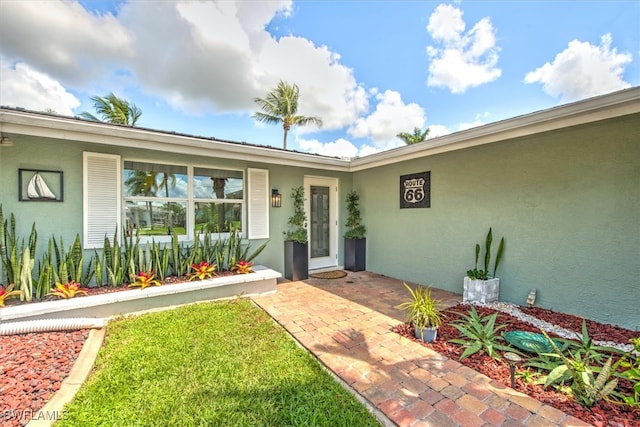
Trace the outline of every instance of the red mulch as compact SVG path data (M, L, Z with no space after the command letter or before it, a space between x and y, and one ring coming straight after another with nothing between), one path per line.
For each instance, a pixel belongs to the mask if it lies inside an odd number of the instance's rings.
M81 349L89 334L89 330L32 333L6 336L0 336L0 427L11 427L25 425L33 419L57 416L55 414L38 414L47 401L60 387L61 383L68 375ZM125 285L118 287L104 286L89 289L89 296L132 289ZM161 283L168 284L188 281L187 277L168 277ZM28 304L16 298L6 300L6 306ZM38 301L51 301L60 299L55 296L48 296ZM229 275L233 272L218 272L218 276ZM82 294L75 298L83 298Z
M640 427L640 411L602 400L590 409L585 409L568 396L557 391L551 387L545 389L540 385L525 382L521 379L516 378L516 389L538 400L595 426L626 427ZM454 360L458 360L463 350L460 346L448 342L448 340L460 337L460 332L449 324L460 317L451 311L468 313L469 305L459 305L450 309L447 313L446 321L439 328L436 342L428 344L414 338L412 325L402 324L394 328L395 332L414 340ZM459 362L509 387L511 386L511 381L509 364L502 359L496 360L484 354L477 353ZM616 326L600 324L586 319L589 336L595 339L627 344L629 339L640 336L640 332L636 332ZM522 308L523 312L566 329L578 332L582 330L583 318L534 307L535 308ZM539 329L510 315L499 312L496 324L504 323L508 325L503 331L520 330L540 333ZM631 382L619 379L619 389L631 394L632 390ZM476 307L477 312L482 316L493 314L496 311L485 307Z
M7 427L24 425L30 421L32 417L37 417L37 413L51 396L60 388L62 381L66 378L82 347L88 336L89 330L78 331L33 333L0 337L0 425Z

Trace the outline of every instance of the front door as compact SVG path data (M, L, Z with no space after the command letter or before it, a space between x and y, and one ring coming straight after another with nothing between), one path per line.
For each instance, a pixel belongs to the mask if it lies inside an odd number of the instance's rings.
M309 241L309 270L333 267L337 266L338 256L338 181L334 178L312 177L305 177L304 183L305 187L305 209L308 221L307 226Z

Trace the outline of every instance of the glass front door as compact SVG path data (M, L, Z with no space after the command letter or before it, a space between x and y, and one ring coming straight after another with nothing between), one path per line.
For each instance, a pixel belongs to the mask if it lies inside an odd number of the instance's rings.
M325 257L330 255L329 234L329 209L330 205L329 194L329 187L314 186L310 186L310 254L311 258Z
M305 192L306 198L305 205L308 221L309 259L309 270L327 268L337 266L337 253L338 245L337 240L338 228L337 214L338 210L337 201L337 178L305 177Z

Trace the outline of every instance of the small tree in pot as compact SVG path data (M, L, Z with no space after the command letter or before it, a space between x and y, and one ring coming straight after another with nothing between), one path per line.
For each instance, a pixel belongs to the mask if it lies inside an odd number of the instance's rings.
M410 294L410 300L398 305L397 308L405 310L407 317L407 321L414 326L415 334L416 338L420 339L426 342L431 342L435 341L437 334L437 330L442 322L443 315L440 301L431 297L431 286L425 287L418 285L414 290L405 283L404 284Z
M300 186L292 189L291 197L293 201L294 211L288 222L290 229L284 232L285 236L285 278L296 281L303 280L308 278L308 239L306 225L306 214L304 210L304 187Z
M352 271L361 271L366 269L366 239L365 237L366 229L362 222L361 214L359 208L359 196L357 192L353 190L347 194L346 200L348 213L346 222L347 230L344 236L345 258L345 269Z
M478 270L478 262L481 250L480 244L476 244L475 251L475 268L467 271L467 276L465 276L463 286L463 302L477 302L486 303L498 300L499 296L499 279L494 276L503 257L504 249L504 236L500 241L497 252L492 274L489 274L489 269L491 256L492 234L492 229L490 228L486 237L485 242L484 270Z

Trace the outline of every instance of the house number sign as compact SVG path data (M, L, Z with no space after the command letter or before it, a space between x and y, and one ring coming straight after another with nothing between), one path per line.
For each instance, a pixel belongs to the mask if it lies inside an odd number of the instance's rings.
M430 171L424 172L400 176L400 209L411 208L430 208Z

